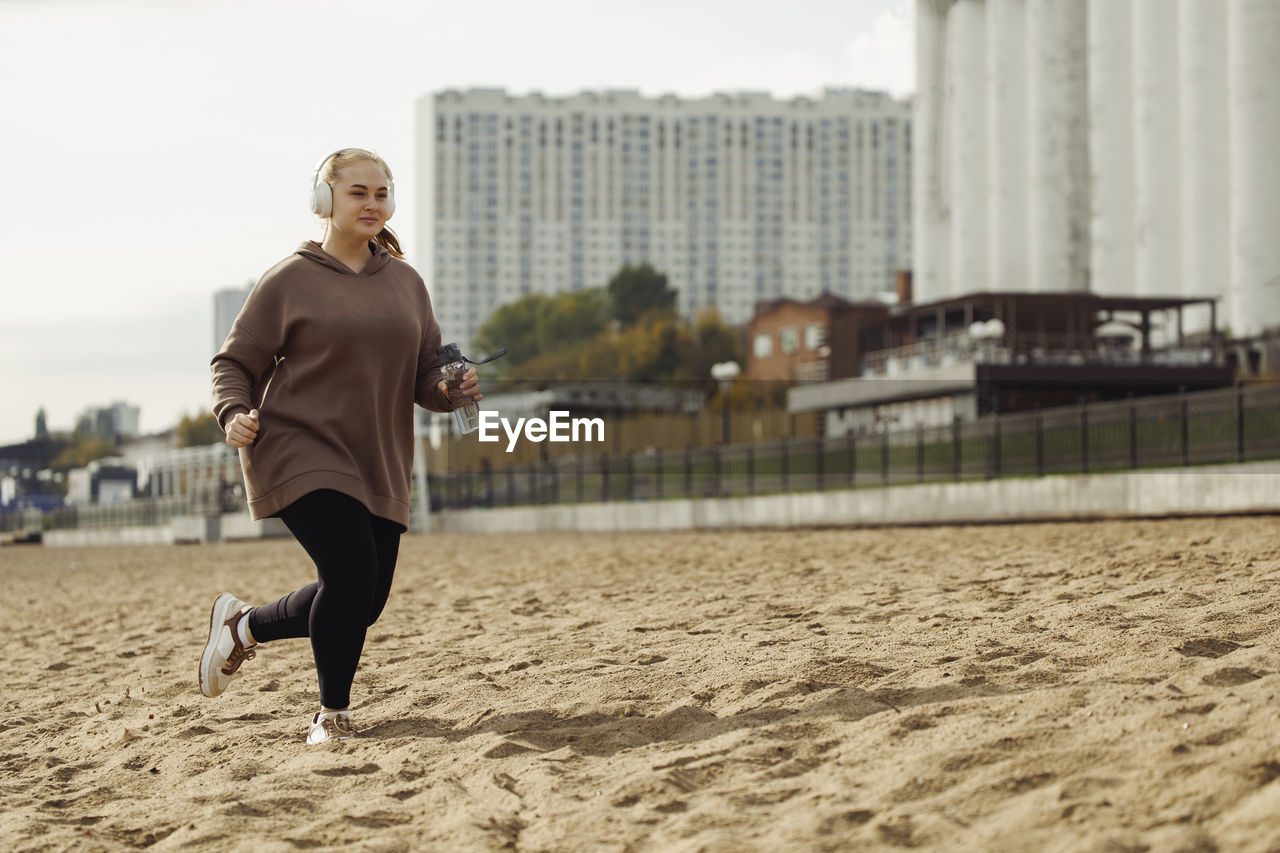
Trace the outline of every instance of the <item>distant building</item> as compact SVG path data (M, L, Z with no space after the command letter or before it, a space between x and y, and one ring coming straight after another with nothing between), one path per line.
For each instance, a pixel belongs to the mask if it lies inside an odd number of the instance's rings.
M621 266L648 263L667 275L685 317L713 305L729 324L746 323L758 301L782 297L810 299L826 291L856 301L893 289L894 272L911 266L911 104L878 92L830 88L820 96L781 100L762 93L722 93L703 98L646 97L633 90L584 92L564 97L516 96L499 89L444 90L419 101L419 170L433 180L421 182L419 246L432 246L431 296L446 338L466 345L495 308L524 296L602 287Z
M211 355L220 351L233 325L235 320L253 288L251 283L243 287L220 289L213 294L213 346Z
M66 501L67 505L100 504L118 503L132 500L137 492L137 471L118 458L109 458L91 462L87 467L68 471L68 486Z
M968 421L987 415L1041 409L1221 387L1233 383L1234 369L1226 363L1211 301L1152 297L1106 297L1089 293L978 293L924 304L897 305L883 314L879 348L866 347L858 378L794 387L788 391L788 409L794 414L819 413L825 435L857 434L906 428L947 426L957 419ZM1207 334L1184 335L1183 321L1190 310L1202 311L1211 318ZM1170 343L1156 346L1153 333L1159 328ZM863 329L864 342L872 337L869 329Z
M760 303L753 318L747 326L746 379L756 381L813 382L858 376L864 347L879 348L882 329L890 308L882 302L851 302L829 293L807 302L784 298Z
M108 438L125 439L139 435L140 407L121 401L117 401L108 405L99 407L89 407L77 418L76 431Z

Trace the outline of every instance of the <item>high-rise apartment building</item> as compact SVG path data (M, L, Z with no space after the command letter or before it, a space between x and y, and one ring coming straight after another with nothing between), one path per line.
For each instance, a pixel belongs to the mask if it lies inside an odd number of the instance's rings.
M418 108L419 174L433 176L419 188L419 246L432 246L431 298L447 338L466 344L495 307L531 293L551 293L601 287L622 265L648 262L668 276L686 316L713 305L728 322L746 322L758 301L782 296L810 299L825 291L857 301L893 289L894 272L911 266L911 104L874 91L827 89L821 97L780 100L761 93L716 94L705 98L645 97L634 91L585 92L566 97L513 96L500 89L447 90L422 98Z
M252 282L242 287L226 288L215 291L213 298L213 353L220 351L238 315L254 286Z

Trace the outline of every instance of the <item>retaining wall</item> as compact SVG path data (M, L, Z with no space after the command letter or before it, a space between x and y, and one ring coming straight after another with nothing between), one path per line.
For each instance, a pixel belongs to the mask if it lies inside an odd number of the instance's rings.
M840 526L994 522L1249 513L1280 513L1280 461L1248 464L993 480L741 497L604 502L531 507L442 511L431 516L432 532L492 533L551 530L610 532L806 526ZM256 523L245 514L229 514L220 519L176 518L172 524L152 527L98 528L45 531L43 543L49 546L76 546L172 544L176 541L216 541L288 535L278 518Z
M1007 479L976 482L936 483L883 488L796 493L751 497L596 503L446 511L431 516L432 531L480 533L570 530L597 532L826 525L873 525L990 522L1280 512L1280 462Z
M180 516L173 518L169 524L149 526L86 528L44 531L43 545L55 547L89 547L109 545L163 545L258 539L288 535L288 531L280 519L252 520L247 513L227 513L220 517Z

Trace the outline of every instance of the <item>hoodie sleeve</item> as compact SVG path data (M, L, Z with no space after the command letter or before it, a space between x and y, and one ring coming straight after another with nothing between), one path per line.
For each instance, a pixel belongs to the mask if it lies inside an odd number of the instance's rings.
M415 403L431 411L444 412L452 411L454 407L448 397L440 392L438 385L443 378L443 371L437 353L442 341L440 328L434 316L429 296L423 288L426 301L424 330L420 345L416 374Z
M275 357L283 347L286 316L277 288L273 287L265 276L253 290L237 318L221 350L211 361L213 399L212 411L225 433L228 423L238 412L250 412L254 407L252 390L275 363Z

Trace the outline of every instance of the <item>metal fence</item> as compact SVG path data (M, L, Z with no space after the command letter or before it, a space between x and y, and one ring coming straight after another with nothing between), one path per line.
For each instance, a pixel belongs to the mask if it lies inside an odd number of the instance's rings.
M21 533L38 530L41 526L42 514L39 509L27 508L23 509L0 512L0 533Z
M798 491L879 487L915 483L1094 472L1240 462L1280 457L1280 385L1243 386L1167 397L1152 397L987 417L943 426L857 436L818 437L673 450L656 448L619 455L576 455L495 468L484 460L473 470L431 475L431 507L452 509L608 501L658 500L675 497L726 497Z
M27 532L41 530L151 526L169 524L176 515L210 515L244 510L243 489L239 484L214 484L183 495L152 497L102 504L81 504L64 506L44 512L29 509L16 511L0 512L0 532Z
M653 446L627 453L571 454L497 467L484 457L470 470L431 473L429 481L431 509L742 496L799 491L872 488L912 483L1024 477L1280 459L1280 384L1243 386L1167 397L1153 397L995 416L937 427L832 437L810 436L733 444L669 447L656 440ZM87 528L168 524L175 515L241 511L245 507L240 485L212 480L186 495L142 499L115 504L65 507L33 519L32 513L0 513L0 530Z
M106 528L161 525L167 524L177 515L187 514L191 512L190 498L174 496L142 499L105 504L90 504L61 507L45 514L43 525L45 529Z

